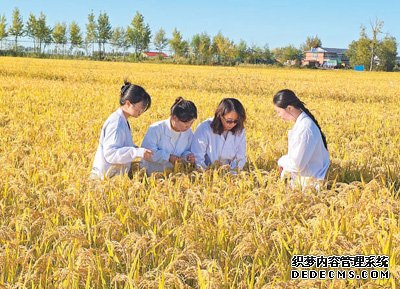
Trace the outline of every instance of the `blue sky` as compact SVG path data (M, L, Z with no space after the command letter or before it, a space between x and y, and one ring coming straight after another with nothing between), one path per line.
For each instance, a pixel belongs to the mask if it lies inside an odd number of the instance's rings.
M349 43L353 40L358 39L361 24L366 26L368 31L370 21L378 18L384 21L384 32L393 36L400 42L400 0L338 0L334 1L288 0L213 0L191 1L177 0L173 1L141 0L134 1L122 0L113 1L97 0L81 1L75 0L64 1L36 0L0 0L0 15L5 15L10 24L13 9L18 6L25 22L31 12L37 15L42 11L46 14L48 22L52 27L57 21L69 23L75 20L84 29L88 14L92 11L97 15L101 12L107 12L113 27L120 26L126 27L131 21L137 10L143 15L146 23L150 24L153 34L162 27L169 36L175 27L182 33L185 39L189 39L196 33L206 32L212 36L220 32L237 43L241 38L250 45L255 44L261 46L268 44L271 49L291 44L298 46L305 41L306 37L318 35L324 47L347 48Z

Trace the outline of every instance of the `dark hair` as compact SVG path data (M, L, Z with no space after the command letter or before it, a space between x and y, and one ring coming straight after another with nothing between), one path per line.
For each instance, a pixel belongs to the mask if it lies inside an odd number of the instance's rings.
M194 103L191 101L186 100L182 97L178 97L175 101L171 108L171 116L176 116L179 120L183 122L187 122L197 118L197 109Z
M277 92L273 98L273 102L276 106L281 108L286 109L288 105L290 105L305 112L313 121L317 126L319 128L324 145L327 150L327 143L326 138L323 132L322 131L320 126L315 118L311 112L306 108L304 103L296 96L294 92L288 89L284 89Z
M220 103L217 108L215 112L214 118L211 123L211 127L214 133L218 134L222 134L224 130L221 118L226 114L233 111L238 114L238 122L231 130L232 134L237 134L241 133L244 128L244 123L246 119L246 113L244 108L240 101L234 98L224 98Z
M149 94L140 86L138 85L132 84L126 80L124 80L124 84L121 88L120 95L120 105L124 105L125 104L127 100L132 104L143 102L143 106L145 107L145 111L150 108L151 104L151 98Z

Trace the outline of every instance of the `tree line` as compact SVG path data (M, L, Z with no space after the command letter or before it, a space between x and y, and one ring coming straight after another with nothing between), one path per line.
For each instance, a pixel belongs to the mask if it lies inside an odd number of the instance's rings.
M397 47L397 42L394 36L387 34L382 38L379 37L383 34L383 29L384 21L377 19L374 21L370 21L371 35L369 38L366 27L362 26L360 30L360 35L358 40L353 41L349 46L347 53L351 66L362 65L369 71L376 70L387 71L400 70L398 64L396 67Z
M256 45L249 46L246 42L242 40L236 43L221 33L211 36L205 32L195 34L188 40L184 39L180 31L176 27L172 32L171 37L167 37L165 30L161 28L152 35L152 31L141 13L137 11L128 27L112 27L107 12L101 12L97 17L93 12L89 13L84 33L78 24L74 21L68 25L63 22L57 22L53 27L47 23L45 14L41 13L37 16L31 13L25 22L18 8L14 8L11 21L8 25L5 15L0 16L0 49L4 55L3 41L11 38L13 45L5 52L14 55L22 55L23 47L17 44L24 37L29 37L33 43L33 50L29 53L47 58L46 48L53 46L52 54L60 56L73 56L88 57L103 60L128 60L139 61L143 59L143 53L149 50L150 46L159 53L159 60L170 61L177 63L231 65L244 63L255 64L283 65L287 63L294 65L300 65L305 51L309 50L313 47L321 47L322 43L318 36L310 37L298 48L291 45L270 50L268 46L260 47ZM373 36L368 38L365 27L361 29L360 39L352 42L349 47L347 54L351 65L363 65L370 70L391 70L395 68L397 52L397 43L394 37L387 35L382 39L378 39L382 31L383 21L377 21L376 25L372 26ZM160 53L168 51L171 56L168 60L164 60Z

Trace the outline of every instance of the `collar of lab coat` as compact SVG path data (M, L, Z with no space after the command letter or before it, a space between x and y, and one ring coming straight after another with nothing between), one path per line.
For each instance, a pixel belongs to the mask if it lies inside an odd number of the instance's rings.
M179 134L179 132L175 132L172 127L171 124L171 118L169 118L164 121L165 123L165 128L166 126L165 133L166 135L172 138L173 134L174 133Z
M130 125L129 127L128 121L125 117L124 112L123 114L122 108L118 108L117 111L118 115L124 120L126 121L124 122L127 128L130 130Z
M124 118L122 119L128 120L126 119L121 107L117 109L117 113L121 116Z
M309 116L303 111L298 117L296 120L295 124L293 128L293 129L297 127L301 121L303 119Z

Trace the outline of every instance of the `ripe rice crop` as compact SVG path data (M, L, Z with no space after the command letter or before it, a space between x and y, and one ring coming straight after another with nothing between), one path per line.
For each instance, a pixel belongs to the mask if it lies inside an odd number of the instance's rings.
M400 288L400 193L400 74L372 72L296 70L252 67L215 67L10 58L0 58L0 288L361 288ZM139 145L150 123L169 117L169 109L176 97L182 96L196 103L199 113L194 128L204 119L211 116L222 97L238 97L247 109L248 119L246 124L248 163L239 175L228 175L216 168L202 173L178 168L176 173L146 177L142 171L134 170L133 178L117 177L100 182L88 180L103 121L118 107L119 90L124 78L143 86L152 96L152 108L138 119L130 120L134 142ZM284 87L294 90L317 118L327 138L332 163L325 186L321 191L288 189L279 179L276 161L287 150L287 130L291 127L275 115L272 104L273 94ZM390 257L390 279L302 280L290 280L291 256L296 255L361 255L386 255Z

